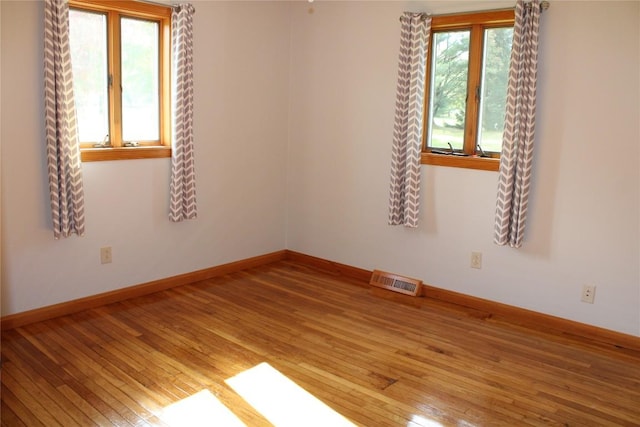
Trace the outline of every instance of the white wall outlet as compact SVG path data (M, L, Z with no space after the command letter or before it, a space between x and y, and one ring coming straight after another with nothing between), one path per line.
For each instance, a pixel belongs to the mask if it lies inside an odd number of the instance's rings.
M101 263L103 264L107 264L112 262L112 250L110 246L106 246L108 247L103 247L100 249L100 253Z
M587 303L594 304L595 292L596 287L592 285L584 285L583 288L581 297L581 301Z
M482 253L480 252L475 252L475 251L471 253L471 262L470 264L471 268L480 269L482 268Z

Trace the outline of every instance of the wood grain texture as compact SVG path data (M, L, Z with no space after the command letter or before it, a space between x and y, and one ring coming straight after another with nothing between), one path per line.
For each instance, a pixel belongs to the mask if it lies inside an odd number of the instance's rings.
M349 420L361 426L481 425L640 426L640 353L572 335L560 335L501 321L475 309L428 298L407 298L422 301L418 307L385 298L382 291L353 285L351 279L290 261L280 261L109 304L2 332L1 426L109 425L134 426L163 425L163 408L206 389L248 426L270 425L268 421L226 384L225 380L265 361Z
M444 166L464 168L491 171L498 171L500 163L499 159L476 157L474 156L464 157L436 154L428 152L423 152L421 155L421 164L426 164L438 166Z
M107 148L81 148L81 158L83 162L120 160L158 158L171 158L171 146L156 146L154 147L129 147Z

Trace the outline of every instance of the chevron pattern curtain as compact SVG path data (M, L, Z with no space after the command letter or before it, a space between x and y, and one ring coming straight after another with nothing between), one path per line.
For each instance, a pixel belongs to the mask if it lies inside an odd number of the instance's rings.
M393 143L389 211L389 225L403 225L417 228L419 209L420 171L425 73L426 69L426 53L430 35L431 17L425 14L421 14L405 12L401 17L401 32Z
M517 0L515 11L515 19L508 88L505 125L500 165L494 233L494 243L518 248L522 245L525 228L533 158L534 127L535 123L537 59L540 11L540 0L527 1Z
M54 237L56 239L68 237L73 234L84 235L84 199L80 152L78 142L75 105L73 95L73 82L69 41L69 20L67 0L44 0L44 87L45 133L47 156L49 185Z
M171 221L178 222L188 219L197 219L195 183L195 167L193 133L193 17L195 10L191 3L173 6L172 19L173 63L175 80L174 85L174 130L172 150L172 165L170 191L170 208L169 217Z

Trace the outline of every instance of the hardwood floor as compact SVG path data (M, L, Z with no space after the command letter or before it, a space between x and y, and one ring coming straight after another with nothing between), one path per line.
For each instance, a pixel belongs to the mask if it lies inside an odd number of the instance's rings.
M278 388L276 383L290 379L357 426L490 426L551 425L574 426L640 426L640 353L576 337L546 333L490 318L479 311L427 299L418 307L387 299L347 279L285 261L2 332L1 426L84 426L97 425L138 426L169 425L170 408L177 408L191 396L209 396L205 405L210 411L216 398L247 426L324 425L308 407L296 402L291 388ZM282 408L299 418L290 424L257 411L232 386L234 380L258 372L252 368L266 363L284 377L250 378L250 390L264 390L260 399L273 399L264 405L271 409ZM197 411L190 405L178 417L186 427L194 425L186 419ZM206 425L232 425L218 420Z

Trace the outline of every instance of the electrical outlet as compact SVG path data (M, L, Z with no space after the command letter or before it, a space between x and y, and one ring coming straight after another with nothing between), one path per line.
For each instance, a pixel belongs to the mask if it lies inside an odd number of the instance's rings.
M471 262L470 264L471 268L480 269L482 268L482 253L480 252L472 252L471 255Z
M112 250L110 246L106 246L108 247L103 247L100 249L100 253L101 263L103 264L107 264L112 262Z
M581 297L581 301L584 302L592 304L594 303L595 291L596 287L592 285L584 285L583 288Z

